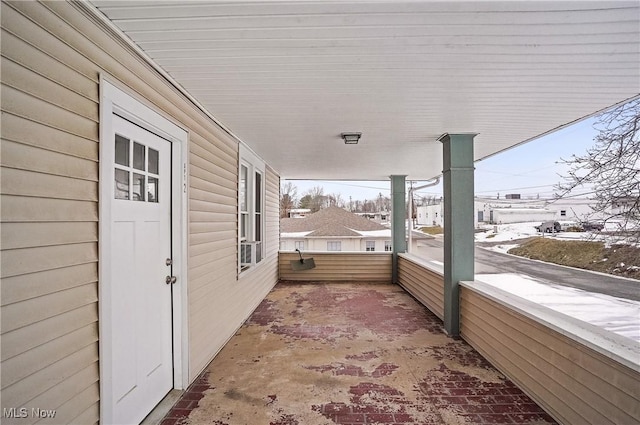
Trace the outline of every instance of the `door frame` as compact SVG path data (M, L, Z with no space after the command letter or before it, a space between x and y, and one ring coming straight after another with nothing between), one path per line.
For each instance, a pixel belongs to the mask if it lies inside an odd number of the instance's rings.
M106 182L112 173L113 161L105 158L113 158L113 144L111 140L113 129L112 117L114 113L171 142L171 154L172 158L171 173L172 198L171 205L171 232L173 267L173 274L178 279L172 294L173 389L183 390L188 387L189 373L187 289L188 205L188 132L134 96L132 91L112 77L101 73L100 78L100 146L99 177L101 182ZM99 254L98 272L99 278L98 308L100 387L100 423L112 424L114 403L111 396L113 387L111 366L112 336L111 320L112 310L112 300L110 291L111 267L110 249L111 240L110 227L113 192L104 189L104 185L99 182L99 234L98 238Z

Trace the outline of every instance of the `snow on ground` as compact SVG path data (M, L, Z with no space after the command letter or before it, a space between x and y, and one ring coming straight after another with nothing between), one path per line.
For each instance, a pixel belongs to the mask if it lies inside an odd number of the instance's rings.
M497 245L490 247L486 247L486 249L503 253L507 253L511 249L519 246L519 244L499 244L501 245Z
M485 232L475 234L475 240L478 242L496 242L509 241L539 235L534 226L540 225L540 221L535 222L517 223L493 225L485 226L489 230Z
M553 235L553 237L557 239L568 240L603 240L602 236L600 235L589 232L561 232Z
M539 236L569 239L576 240L593 240L593 234L588 232L563 232L551 234L546 233L543 235L536 230L534 226L541 225L540 221L531 222L516 223L482 226L488 231L484 232L479 232L475 234L475 242L508 242L535 236ZM515 244L502 244L485 247L491 250L506 253L509 249L519 246L516 242Z
M571 240L594 241L604 242L608 246L618 243L629 243L622 238L608 234L602 234L598 232L560 232L551 234L547 233L543 234L536 231L535 226L540 225L540 221L534 222L516 223L493 225L483 225L487 232L479 232L475 234L475 242L508 242L535 236L544 237L549 237L560 240ZM501 244L492 246L486 248L491 250L505 253L510 249L519 245L515 244Z
M527 276L519 274L480 274L475 276L475 280L484 282L503 290L567 315L640 342L640 302L610 296L558 285L550 285L539 283Z

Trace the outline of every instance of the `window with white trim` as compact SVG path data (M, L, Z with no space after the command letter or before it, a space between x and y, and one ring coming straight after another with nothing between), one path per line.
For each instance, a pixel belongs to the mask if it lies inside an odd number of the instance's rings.
M341 241L327 241L327 251L341 251Z
M304 241L295 241L295 248L293 249L298 249L302 251L304 250Z
M385 252L389 252L392 251L392 242L390 241L385 241L384 244L384 248Z
M375 251L375 241L365 241L365 250L369 252Z
M240 272L255 266L262 261L264 249L264 184L265 166L261 160L241 145L240 150L239 182L238 193L238 228L239 249L238 258Z

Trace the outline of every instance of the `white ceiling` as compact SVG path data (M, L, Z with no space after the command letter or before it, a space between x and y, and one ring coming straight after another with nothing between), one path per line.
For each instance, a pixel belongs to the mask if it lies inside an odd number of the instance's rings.
M119 28L219 120L287 179L337 179L382 180L393 174L406 174L411 179L428 179L442 172L441 145L435 140L443 133L476 132L475 155L478 160L587 116L640 93L640 2L608 1L470 1L306 1L265 1L151 2L92 2ZM358 145L344 145L339 135L350 130L364 133Z

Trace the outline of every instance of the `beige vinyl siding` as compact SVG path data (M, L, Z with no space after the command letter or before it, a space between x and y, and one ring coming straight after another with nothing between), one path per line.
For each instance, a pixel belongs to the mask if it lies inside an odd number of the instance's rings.
M225 295L232 293L236 289L237 259L237 148L231 153L210 145L206 139L192 136L190 145L189 240L189 285L188 292L190 357L189 368L189 376L196 376L210 361L236 329L227 329L229 323L233 322L234 312L230 308L233 304ZM217 320L211 320L212 311L216 314ZM212 345L218 348L213 351L209 350Z
M234 208L229 214L229 220L224 228L219 222L208 223L199 223L198 230L221 235L232 231L232 235L224 235L219 244L220 248L211 247L212 250L222 249L233 261L222 261L206 254L207 247L192 244L192 254L195 249L199 249L198 258L199 262L191 274L190 297L190 340L196 352L201 353L198 357L192 356L190 367L195 374L202 370L211 360L217 352L211 353L204 349L205 344L214 345L221 348L262 300L277 281L277 255L279 232L279 178L274 171L267 167L265 181L265 259L255 267L241 274L237 282L237 208L235 203L237 194L237 174L233 174ZM211 311L215 311L221 320L211 320ZM203 239L202 233L196 233L192 230L192 240L197 235ZM228 294L228 297L221 297L220 294ZM233 323L234 329L228 326Z
M2 135L5 141L10 140L20 140L21 149L27 150L30 154L41 153L25 159L22 150L18 156L14 155L9 146L3 146L3 158L5 153L14 158L16 167L24 166L25 162L32 169L38 169L40 165L49 168L54 167L63 167L71 175L76 175L78 168L80 169L80 177L86 178L97 174L98 164L98 144L96 140L88 139L55 127L45 125L27 118L5 113L2 117ZM72 164L77 159L81 159L79 167L74 167L65 166L65 161ZM29 149L30 146L41 149L44 153L37 150ZM54 159L49 160L49 154ZM37 116L32 119L39 119ZM93 166L89 165L93 162Z
M1 243L4 250L33 247L38 246L40 247L57 245L61 243L66 244L76 244L95 241L97 238L96 226L91 222L68 222L56 223L55 227L45 222L28 223L22 222L17 223L4 223L2 229Z
M444 315L444 279L442 273L429 268L422 264L424 260L415 259L404 255L400 255L398 261L398 283L406 290L443 321Z
M267 173L267 256L261 265L237 280L237 190L238 142L217 126L210 117L196 107L125 45L81 12L81 6L63 2L1 2L2 128L1 175L2 217L2 311L2 407L44 407L58 410L57 420L67 423L96 423L99 419L98 321L98 250L99 90L100 72L113 77L129 89L130 93L189 132L188 295L190 381L196 377L277 281L278 177L272 170ZM35 419L19 419L20 424L32 423ZM18 423L6 417L2 423Z
M267 166L266 169L266 177L265 188L266 192L265 201L265 233L266 243L265 256L269 258L278 258L280 230L279 228L280 224L279 216L280 216L279 202L280 192L280 179L276 172Z
M631 424L640 423L640 373L518 312L489 298L473 289L462 286L461 291L461 336L561 423L570 424Z
M299 253L280 252L279 259L279 273L280 279L288 281L344 281L379 282L390 283L392 279L392 254L380 252L339 252L333 253L305 252L303 258L313 257L316 267L314 269L299 271L292 270L291 261L299 260Z
M71 422L90 408L98 409L97 247L98 189L98 90L95 82L76 72L41 50L36 39L45 34L8 5L2 3L2 108L1 187L2 205L1 260L2 278L1 327L2 407L41 407L60 411L55 418L58 423ZM34 423L36 418L4 418L3 423ZM87 91L88 83L94 87Z
M98 219L97 203L93 201L86 201L64 200L57 199L2 195L2 219L4 223L11 222L56 222L60 223L72 220L81 221L93 221Z

